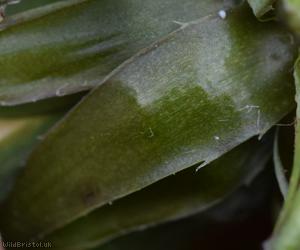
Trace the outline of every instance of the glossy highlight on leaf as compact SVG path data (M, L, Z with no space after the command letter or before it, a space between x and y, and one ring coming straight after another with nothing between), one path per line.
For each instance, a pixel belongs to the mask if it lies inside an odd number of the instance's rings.
M11 195L4 204L1 211L0 228L7 237L22 239L40 237L66 225L100 207L152 184L170 175L200 163L207 164L256 134L260 136L285 115L293 106L293 86L289 74L295 51L290 41L290 34L272 22L260 24L247 7L233 11L229 11L225 20L214 14L186 23L143 50L130 59L106 78L104 83L90 94L54 129L40 145L29 160L28 165L18 180ZM34 197L39 197L34 206L30 203Z

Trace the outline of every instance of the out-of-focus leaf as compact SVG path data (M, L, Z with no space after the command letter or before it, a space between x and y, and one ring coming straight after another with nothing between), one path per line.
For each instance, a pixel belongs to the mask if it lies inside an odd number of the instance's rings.
M292 201L288 199L290 206L285 206L281 216L284 216L280 218L279 223L271 239L267 244L266 249L275 250L298 250L300 247L300 239L299 235L300 229L300 221L299 223L300 211L299 209L300 205L300 195L299 190L295 194Z
M208 167L203 169L196 174L194 168L186 170L152 185L145 189L122 199L112 204L98 209L87 216L80 219L62 229L56 232L46 240L52 242L52 246L56 248L67 249L81 249L95 247L120 235L143 228L167 221L178 219L205 210L221 200L240 185L244 185L249 186L253 179L264 170L267 162L270 158L271 148L271 143L262 143L255 140L240 146L214 162Z
M269 11L273 9L272 8L273 3L277 0L248 0L248 1L250 5L253 10L254 14L259 18L260 18Z
M37 143L39 141L39 137L57 120L59 116L50 115L40 116L36 116L25 118L2 118L0 113L0 200L2 200L4 196L11 187L13 178L14 178L16 173L19 169L21 167L25 165L25 160L32 149Z
M1 107L0 110L0 199L1 201L13 184L14 177L19 172L21 167L25 165L25 162L29 154L42 138L45 133L56 121L60 119L65 112L79 100L79 96L70 96L63 98L56 98L50 99L33 104L28 104L16 107Z
M171 32L177 29L179 25L174 22L186 22L197 19L207 15L217 13L219 9L225 9L231 5L229 0L227 5L220 0L216 1L187 0L183 1L171 0L86 0L63 1L40 8L34 9L6 19L0 26L0 43L0 105L9 105L33 101L38 99L69 94L90 88L101 83L105 76L131 56Z
M300 176L300 125L299 121L300 115L300 60L298 59L295 65L295 71L294 75L296 84L296 100L298 105L297 110L297 118L295 140L295 148L293 168L290 180L289 189L287 197L273 236L271 240L268 244L269 249L280 250L298 250L300 247L300 205L300 194L299 190Z
M280 158L279 147L278 143L279 143L278 135L278 131L277 130L274 144L273 155L273 159L275 171L276 178L281 192L284 198L285 198L288 192L288 183L285 173L284 167Z
M283 0L283 7L286 14L286 18L288 22L291 27L297 34L298 36L300 33L300 1L298 0Z
M31 157L25 170L18 180L10 197L3 205L1 212L1 230L10 237L27 238L39 236L61 227L103 205L134 192L170 175L201 162L205 165L254 135L261 134L283 117L294 105L293 98L294 92L289 73L294 56L294 50L290 43L289 34L274 23L260 23L252 14L249 8L240 8L235 11L230 12L225 20L216 15L210 15L182 26L128 61L77 106L48 136Z

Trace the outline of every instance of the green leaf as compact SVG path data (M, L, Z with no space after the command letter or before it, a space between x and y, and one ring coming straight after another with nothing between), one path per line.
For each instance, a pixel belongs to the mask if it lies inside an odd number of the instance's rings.
M1 201L13 184L14 178L25 165L28 155L43 137L42 135L58 120L59 120L66 111L78 101L78 96L71 96L63 98L55 98L33 104L29 104L16 107L1 107L0 110L0 201Z
M154 0L150 1L136 0L70 0L60 2L19 14L8 18L0 27L0 74L0 105L10 105L29 102L44 98L64 95L88 89L102 83L104 78L119 65L134 54L171 32L178 28L178 22L186 22L200 18L209 14L216 14L219 10L229 7L221 1L210 1L188 0L183 1L169 0Z
M297 34L298 36L300 33L300 1L298 0L283 0L283 3L284 11L286 14L286 18L288 22L291 27Z
M60 1L64 1L62 0L25 0L21 0L20 2L16 4L8 5L6 8L6 15L9 16L10 16L17 13L24 12L24 11L32 9L49 4Z
M298 59L295 65L295 70L294 74L296 85L296 100L298 105L297 110L297 117L295 141L295 147L293 168L290 180L289 188L287 197L273 236L269 244L269 249L280 250L298 250L300 247L300 223L299 219L300 213L300 194L299 190L300 176L300 122L299 124L300 113L300 59Z
M249 4L253 10L254 14L259 18L260 18L268 12L273 9L272 7L273 3L277 0L248 0Z
M36 116L24 118L1 118L0 114L0 164L1 162L0 171L0 200L2 200L7 191L11 188L14 177L18 171L20 167L24 166L26 158L38 141L38 137L44 133L59 117L52 115Z
M48 233L69 223L101 206L134 192L170 175L201 162L205 165L254 135L262 134L285 115L294 105L293 98L294 92L289 73L294 56L294 48L290 45L289 33L279 28L278 24L258 22L247 7L229 13L225 20L216 15L210 15L183 25L126 62L100 86L83 100L48 136L40 145L29 160L23 175L19 178L11 195L2 207L0 223L2 231L8 235L24 238L30 238Z
M48 237L43 241L50 241L53 247L63 249L82 249L95 247L120 235L167 221L173 220L204 211L222 200L239 186L249 186L255 177L264 170L267 162L270 158L270 142L262 143L255 140L244 144L225 155L197 173L192 168L179 173L175 176L171 176L140 191L104 207L98 209L87 216L80 219L55 232L52 236Z

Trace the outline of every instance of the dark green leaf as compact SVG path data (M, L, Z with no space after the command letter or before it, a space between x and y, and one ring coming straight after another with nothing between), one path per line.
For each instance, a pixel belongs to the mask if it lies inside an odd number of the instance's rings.
M0 223L4 233L22 238L34 237L48 233L69 223L99 207L143 188L170 175L201 162L205 165L254 135L262 134L285 115L294 105L293 98L294 92L289 73L294 56L294 50L290 43L290 34L279 28L277 23L259 23L247 7L229 13L225 20L216 15L210 15L185 24L125 63L99 87L89 95L48 136L30 158L28 166L18 180L13 192L2 208Z
M211 164L197 173L196 174L194 168L186 170L152 185L145 189L99 209L89 215L78 220L72 223L45 240L52 242L53 247L65 249L81 249L95 247L117 236L133 231L167 221L173 220L203 211L218 203L231 192L239 186L249 186L255 177L263 171L267 162L270 158L271 148L270 142L262 143L254 140L235 149Z
M210 14L216 14L219 10L229 7L221 1L210 1L188 0L183 1L169 0L154 0L150 1L138 0L70 0L60 2L20 14L14 17L10 17L0 26L0 30L4 29L0 34L0 104L7 105L29 102L43 98L64 95L88 89L101 83L106 75L127 59L142 49L178 28L178 22L188 22Z
M60 119L65 112L78 101L79 97L77 96L71 96L63 98L55 98L33 104L28 104L16 107L1 107L0 110L0 199L1 201L13 184L14 177L19 172L21 167L24 167L27 158L29 154L42 138L44 133L59 119Z
M164 250L168 249L177 250L218 250L222 249L249 250L261 250L261 242L268 234L270 226L266 220L271 219L271 202L270 193L274 186L272 179L271 167L259 174L250 185L243 186L238 189L221 202L203 212L188 218L174 222L168 223L120 237L104 245L97 248L97 250L141 250Z
M28 10L43 6L49 4L60 1L64 1L62 0L25 0L21 0L19 3L15 4L8 5L6 9L6 15L10 16L14 14L22 12Z

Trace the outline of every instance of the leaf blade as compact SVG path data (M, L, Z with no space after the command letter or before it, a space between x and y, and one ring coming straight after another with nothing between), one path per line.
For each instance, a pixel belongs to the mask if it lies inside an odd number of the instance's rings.
M63 1L21 14L17 17L10 17L0 26L0 54L0 62L2 66L0 70L1 77L0 82L0 100L3 105L13 105L50 97L69 94L92 88L101 83L104 77L122 63L140 50L179 27L174 21L186 22L216 12L225 5L221 2L208 3L204 1L188 0L183 3L174 0L136 1L129 0L115 1L81 0L72 0L70 1Z
M197 173L196 174L194 168L186 170L152 185L147 188L120 200L113 204L100 208L88 215L70 224L42 240L52 242L52 247L64 249L83 249L96 247L119 236L167 222L176 220L208 210L212 207L221 202L229 195L240 187L250 186L254 179L265 170L266 164L270 158L271 143L267 140L263 143L259 142L255 139L242 145L225 155Z
M293 59L293 49L289 43L289 35L271 23L259 23L247 10L232 12L226 20L213 16L193 22L181 28L158 44L128 63L110 79L91 94L51 133L47 139L33 155L24 174L19 180L13 193L3 208L1 229L8 234L17 234L21 237L34 237L38 234L48 233L74 220L107 203L120 198L149 185L167 176L204 161L208 163L254 135L261 134L275 123L293 107L293 89L289 82L288 70ZM34 209L29 202L37 193L42 194ZM31 181L42 174L38 170L41 165L45 166L42 173L48 178L38 178L37 182ZM66 173L69 177L58 185L52 185ZM20 209L23 211L21 217L9 213ZM10 219L10 225L4 222ZM52 200L51 205L45 200ZM210 42L215 41L214 47Z

